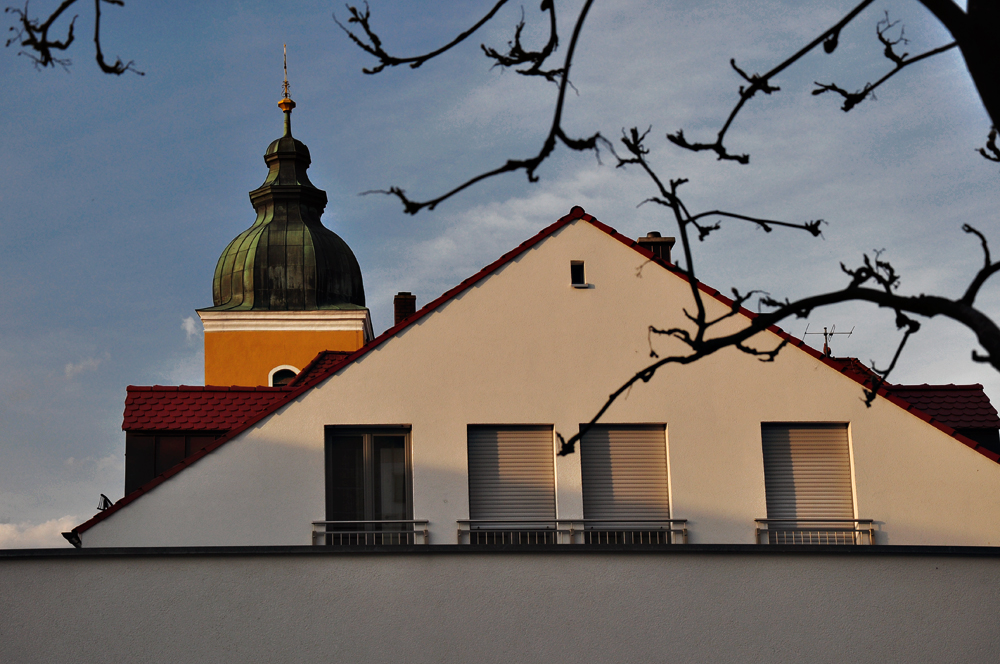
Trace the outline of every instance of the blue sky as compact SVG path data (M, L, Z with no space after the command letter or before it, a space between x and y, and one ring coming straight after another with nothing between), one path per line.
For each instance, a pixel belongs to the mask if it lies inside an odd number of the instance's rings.
M264 179L263 149L280 134L281 48L287 42L296 136L312 150L311 180L330 195L324 223L344 238L358 256L377 333L390 325L392 294L409 289L422 305L578 205L625 234L676 233L661 211L636 204L654 193L645 176L560 149L531 184L519 173L498 178L415 217L405 216L394 199L358 193L395 184L417 197L433 197L475 172L537 152L550 120L555 86L491 68L477 45L504 46L521 14L520 4L504 9L494 22L453 53L419 68L363 75L371 61L345 38L330 16L347 17L342 4L304 0L297 2L143 3L132 0L122 8L107 7L102 17L105 54L134 60L146 76L105 77L92 62L89 4L81 8L71 70L35 71L13 46L0 53L0 67L7 92L2 98L0 275L3 281L0 331L0 546L65 545L57 534L91 516L99 495L122 496L124 437L119 429L126 384L198 384L203 380L200 327L191 323L195 308L210 306L214 264L227 243L255 219L247 194ZM835 55L813 54L776 80L782 92L753 100L731 130L728 144L753 156L748 167L681 152L663 137L681 127L691 139L710 140L734 101L739 81L728 65L731 56L748 71L764 71L833 23L851 2L622 1L595 3L579 48L564 125L573 134L617 137L622 127L652 125L650 158L663 177L687 177L686 202L694 210L719 208L791 221L825 218L824 239L730 224L696 248L700 277L720 290L758 288L789 298L844 285L839 263L858 264L862 253L881 248L902 274L902 292L958 295L982 260L977 244L959 230L971 222L1000 246L998 167L977 156L990 125L956 52L910 67L849 115L830 96L810 96L814 79L856 89L889 68L873 32L884 10L905 23L911 54L941 45L948 37L916 2L887 2L870 8L844 32ZM371 0L373 23L392 52L410 54L436 47L475 21L492 2L412 2ZM1000 375L969 360L973 335L947 321L930 321L913 342L894 377L900 383L985 383L989 395L1000 398ZM830 324L855 333L835 343L834 352L887 363L897 337L890 313L851 304L783 325L794 335ZM541 44L543 25L533 2L524 4L527 40ZM1000 301L995 285L982 294L981 306L996 317ZM560 13L566 21L579 3L570 2ZM34 2L33 13L57 3Z

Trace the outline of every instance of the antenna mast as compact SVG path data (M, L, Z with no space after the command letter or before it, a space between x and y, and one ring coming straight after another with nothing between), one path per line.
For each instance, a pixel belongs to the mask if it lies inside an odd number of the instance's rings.
M848 332L835 332L835 324L828 329L825 325L822 332L808 332L808 323L806 329L802 336L813 334L815 335L822 334L824 338L823 352L825 356L832 357L832 352L830 346L830 342L835 335L843 335L849 337L853 334L855 327L852 326L852 329Z

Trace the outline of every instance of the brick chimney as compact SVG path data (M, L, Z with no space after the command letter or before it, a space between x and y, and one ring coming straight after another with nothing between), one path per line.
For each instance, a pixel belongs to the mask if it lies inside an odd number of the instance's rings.
M416 309L416 296L409 292L400 292L394 296L393 305L394 303L394 325L398 324L406 318L415 313Z
M660 258L669 264L671 261L671 249L676 241L674 237L661 237L660 233L655 231L651 231L644 237L638 238L637 243L643 248L652 252L655 258Z

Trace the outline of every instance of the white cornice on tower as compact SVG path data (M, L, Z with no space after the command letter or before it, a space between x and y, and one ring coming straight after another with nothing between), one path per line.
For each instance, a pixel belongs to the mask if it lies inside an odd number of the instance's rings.
M374 337L370 314L367 308L354 309L275 311L264 310L258 311L197 311L206 333L238 331L363 331L366 343Z

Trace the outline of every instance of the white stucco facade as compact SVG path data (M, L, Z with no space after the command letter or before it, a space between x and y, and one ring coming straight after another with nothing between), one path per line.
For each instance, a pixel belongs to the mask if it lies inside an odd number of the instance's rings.
M477 424L545 424L569 438L600 409L608 394L651 361L647 329L687 326L682 309L693 301L687 283L585 220L576 219L317 386L181 472L82 533L83 547L310 544L310 522L324 519L324 428L328 425L406 425L410 427L413 517L428 520L432 544L456 544L456 522L469 518L467 426ZM845 423L848 427L857 518L875 520L877 544L1000 546L1000 465L881 397L867 409L858 384L802 350L788 346L769 364L731 348L688 366L667 367L617 401L601 421L608 423L657 423L666 425L672 518L687 519L690 543L754 543L754 519L767 516L760 425L769 422ZM557 517L564 519L583 517L580 455L556 458ZM570 283L570 261L584 261L589 288L573 288ZM662 338L652 341L660 356L683 349ZM752 341L757 347L772 348L781 340L766 332ZM721 302L705 297L710 319L728 310Z

